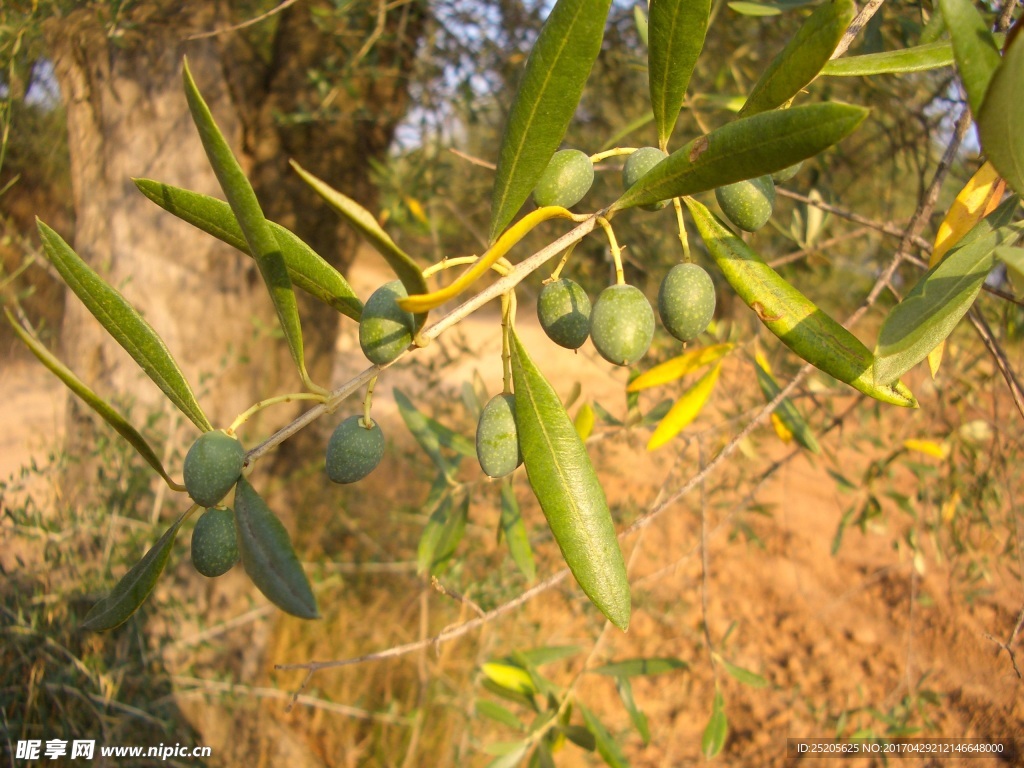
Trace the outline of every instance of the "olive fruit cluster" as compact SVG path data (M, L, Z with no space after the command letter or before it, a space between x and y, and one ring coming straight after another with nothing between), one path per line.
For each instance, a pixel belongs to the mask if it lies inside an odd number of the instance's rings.
M361 415L353 415L341 422L332 433L327 446L325 464L328 477L333 482L343 484L353 483L364 478L378 466L384 454L385 440L379 425L375 422L366 423Z
M560 150L553 155L533 191L533 199L538 207L555 206L570 208L578 203L590 189L594 180L594 167L588 155L577 149Z

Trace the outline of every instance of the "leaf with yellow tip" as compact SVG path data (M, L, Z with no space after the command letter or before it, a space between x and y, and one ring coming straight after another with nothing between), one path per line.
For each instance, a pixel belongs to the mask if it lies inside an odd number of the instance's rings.
M482 670L485 676L493 682L503 688L522 694L532 694L537 693L537 688L528 671L520 667L505 663L495 662L490 662L482 665Z
M947 443L940 443L932 440L916 439L908 439L903 441L903 448L909 451L913 451L925 454L941 460L947 459L951 448Z
M581 440L585 441L592 433L595 423L595 413L592 407L589 403L584 403L578 410L574 420L574 427Z
M944 255L971 229L998 206L1005 187L1005 183L990 162L986 162L967 183L957 196L938 229L930 259L929 267L933 267L939 263ZM932 378L936 377L943 355L945 342L944 340L928 354L928 362Z
M789 444L793 439L793 432L789 430L777 412L773 411L771 415L771 421L777 435L784 444Z
M627 392L635 392L669 383L678 379L699 368L719 360L735 347L733 343L722 343L707 347L691 350L678 357L669 360L649 370L632 381L627 388Z
M410 196L405 196L404 201L414 219L425 226L429 226L429 220L421 203L416 199Z
M958 490L954 490L950 497L945 500L942 505L940 514L943 522L950 523L956 515L957 510L960 503L960 495Z
M647 445L647 450L652 451L665 444L673 438L695 419L708 400L717 382L721 369L720 361L683 394L683 395L673 406L669 412L656 428Z

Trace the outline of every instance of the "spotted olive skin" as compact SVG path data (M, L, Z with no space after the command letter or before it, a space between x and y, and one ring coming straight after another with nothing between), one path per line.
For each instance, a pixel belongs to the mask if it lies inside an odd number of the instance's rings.
M239 561L239 552L235 530L234 515L231 509L221 508L213 508L207 510L198 520L194 529L191 542L191 556L194 567L201 575L212 578L223 575Z
M745 231L754 232L764 226L771 217L776 196L774 183L769 175L756 178L717 188L715 192L716 198L726 217L736 226Z
M602 357L616 365L629 366L640 360L648 350L653 339L655 320L653 309L644 294L634 286L616 284L602 291L594 305L591 315L591 339Z
M561 278L544 286L538 298L537 307L538 318L542 327L549 338L558 345L568 349L578 349L584 344L589 335L591 303L584 289L578 284L568 278Z
M673 267L664 278L659 289L658 302L658 310L663 324L670 334L680 341L687 342L695 338L705 330L713 317L716 304L715 288L710 275L699 265L691 263L682 263Z
M398 299L406 298L408 294L401 281L396 280L385 284L376 290L365 303L359 327L359 339L361 348L368 359L375 364L382 365L392 362L412 343L414 320L412 313L402 310L396 303Z
M353 483L364 478L378 466L384 454L385 440L379 424L375 423L369 429L362 424L362 415L353 415L339 424L330 437L326 452L326 469L329 479L335 483L346 484Z
M556 152L540 178L533 192L534 201L538 207L551 206L570 208L580 202L590 189L594 180L594 171L593 164L587 154L579 150L570 149Z
M496 395L486 404L481 413L476 432L476 449L480 466L487 475L493 478L500 478L511 474L523 461L519 445L515 401L513 395L505 393Z
M667 157L667 153L656 147L641 147L627 157L623 168L622 181L624 190L628 190L659 163ZM641 206L642 210L655 211L664 208L668 201L663 200L653 204Z
M217 504L235 485L241 473L244 463L245 449L237 439L220 430L207 432L200 436L191 447L186 455L183 471L186 489L193 500L201 506L209 508Z
M771 174L772 181L777 184L787 182L796 176L802 168L803 160L797 163L781 170Z

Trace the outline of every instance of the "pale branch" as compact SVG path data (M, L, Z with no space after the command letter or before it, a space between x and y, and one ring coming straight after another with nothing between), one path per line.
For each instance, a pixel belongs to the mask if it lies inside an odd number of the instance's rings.
M968 317L980 337L994 360L1008 386L1015 404L1022 417L1024 417L1024 390L1011 367L1005 354L995 337L991 329L976 307L968 311Z
M299 0L284 0L280 4L269 10L252 18L237 24L228 26L205 32L191 35L184 39L188 41L213 37L247 28L254 25L283 11L294 4Z
M832 55L830 59L835 59L840 57L846 52L853 41L859 34L884 2L884 0L869 0L854 18L844 34Z

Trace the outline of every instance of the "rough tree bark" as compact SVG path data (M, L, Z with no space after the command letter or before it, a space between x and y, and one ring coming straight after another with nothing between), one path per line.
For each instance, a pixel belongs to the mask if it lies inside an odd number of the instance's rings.
M76 222L73 245L82 256L126 295L162 336L184 370L216 427L262 397L298 389L299 381L282 342L270 335L277 322L255 266L249 259L168 215L139 194L130 180L140 175L222 197L189 117L181 85L181 58L187 54L195 77L223 131L235 145L268 217L293 229L324 256L343 268L353 257L355 240L286 166L290 156L371 208L376 196L368 177L370 158L381 158L405 109L407 77L422 19L418 3L406 3L383 15L384 4L366 0L336 12L328 2L316 17L311 4L299 3L257 26L206 37L192 36L237 22L229 3L139 2L115 26L105 14L106 3L90 3L49 22L45 31L67 112ZM78 374L104 395L131 399L136 417L167 407L158 391L69 292L62 340L64 357ZM339 316L333 310L302 300L308 366L315 380L328 384ZM95 424L86 407L71 399L67 425L69 455L86 457L95 441ZM311 74L315 69L328 73L335 90L325 98ZM89 483L88 470L80 470L77 480Z

